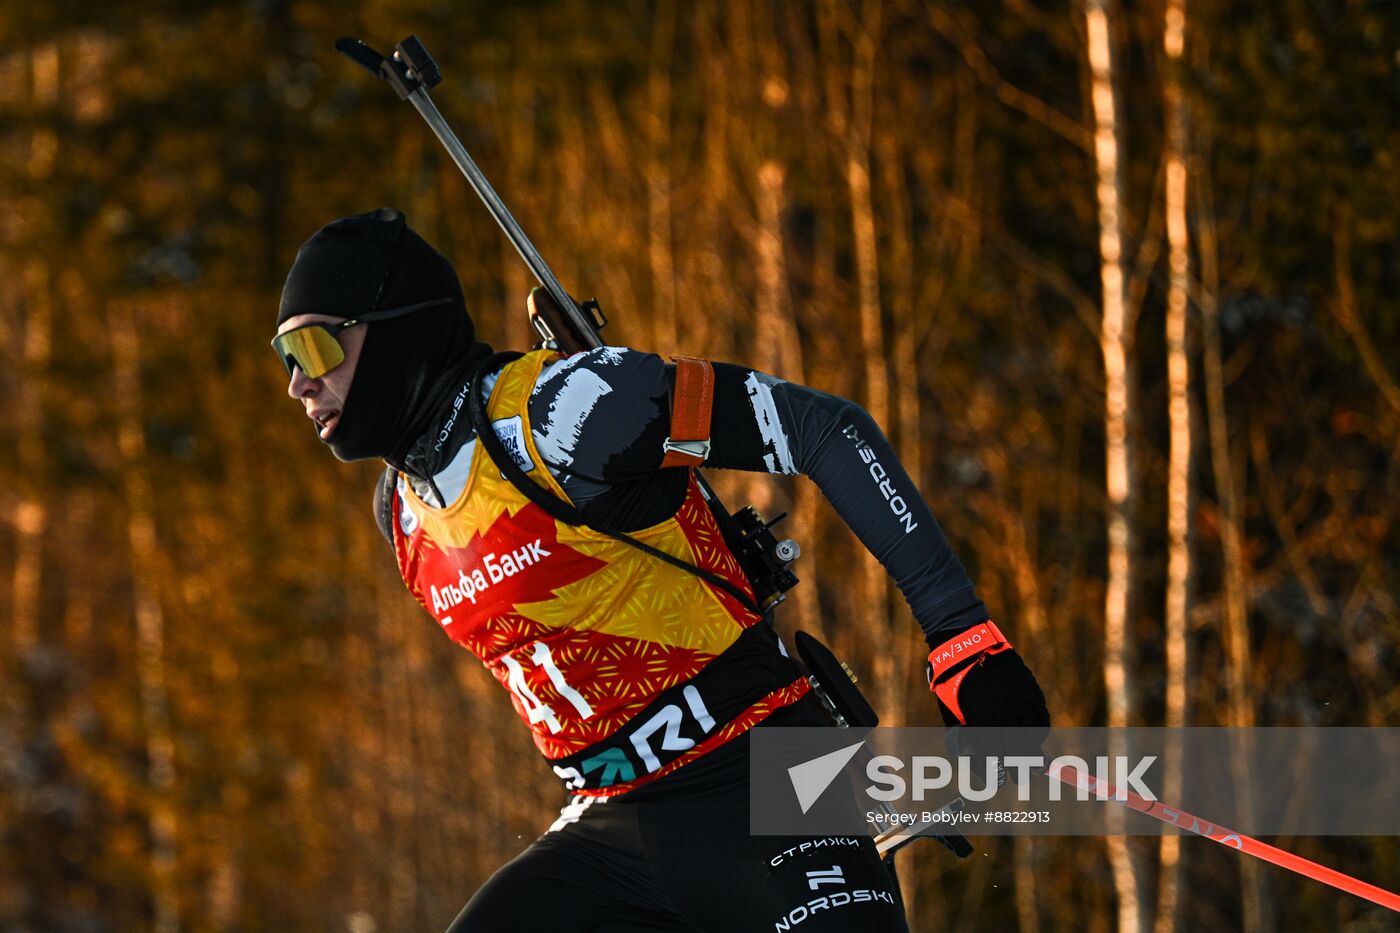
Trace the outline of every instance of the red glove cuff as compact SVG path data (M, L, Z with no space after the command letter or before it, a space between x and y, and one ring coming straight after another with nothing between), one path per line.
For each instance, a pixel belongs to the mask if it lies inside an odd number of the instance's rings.
M934 649L928 659L931 690L953 714L959 723L967 724L958 701L958 691L968 673L990 656L1014 648L992 620L988 620L955 636Z

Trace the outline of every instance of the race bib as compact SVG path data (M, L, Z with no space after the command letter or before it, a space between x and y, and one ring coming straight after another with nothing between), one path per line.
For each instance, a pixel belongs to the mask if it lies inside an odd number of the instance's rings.
M509 418L492 421L492 427L504 446L520 469L527 474L536 466L529 455L524 433L522 417L517 415Z

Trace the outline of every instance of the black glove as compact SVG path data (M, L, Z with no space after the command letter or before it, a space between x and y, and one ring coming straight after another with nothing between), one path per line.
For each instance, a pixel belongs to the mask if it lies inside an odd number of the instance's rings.
M945 725L961 724L974 727L988 726L1049 727L1049 716L1045 697L1035 677L1016 651L1012 649L985 657L973 666L958 688L957 699L964 718L961 722L942 700L938 701Z
M1047 733L1050 721L1045 697L1034 675L992 622L986 622L950 636L933 650L930 656L930 682L946 726L965 725L971 727L1013 727L1019 731L992 744L1007 746L1002 753L1035 754Z

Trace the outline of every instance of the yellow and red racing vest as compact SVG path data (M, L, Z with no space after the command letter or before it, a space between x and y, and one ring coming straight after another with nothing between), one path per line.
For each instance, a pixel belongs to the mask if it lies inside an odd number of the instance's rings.
M598 796L618 795L674 770L740 734L807 691L808 683L781 649L770 625L720 588L593 529L560 522L517 490L477 447L463 493L443 509L426 504L400 474L394 504L394 546L406 587L453 639L477 656L511 695L515 709L531 730L537 747L573 792ZM528 477L563 500L566 494L546 468L532 438L527 402L540 372L558 354L541 349L505 365L494 387L486 410L496 432ZM673 517L631 536L722 578L753 598L751 588L727 546L692 474L683 504Z

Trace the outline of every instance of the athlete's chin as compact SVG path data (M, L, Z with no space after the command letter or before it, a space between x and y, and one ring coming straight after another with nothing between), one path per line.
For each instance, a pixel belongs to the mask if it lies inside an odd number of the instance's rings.
M343 449L343 445L338 445L338 425L333 424L324 429L318 429L317 438L326 447L342 462L351 462L364 458L351 455Z
M336 445L334 438L323 439L323 443L329 448L338 461L345 463L349 463L369 459L366 455L357 454L346 450Z
M342 455L336 446L338 425L331 425L324 428L317 427L316 432L316 437L323 445L332 450L339 459L345 462L349 462L352 458L348 458Z
M337 443L338 439L333 435L327 438L322 439L323 444L330 450L337 460L343 463L349 463L380 458L383 455L379 453L348 450L343 443Z

